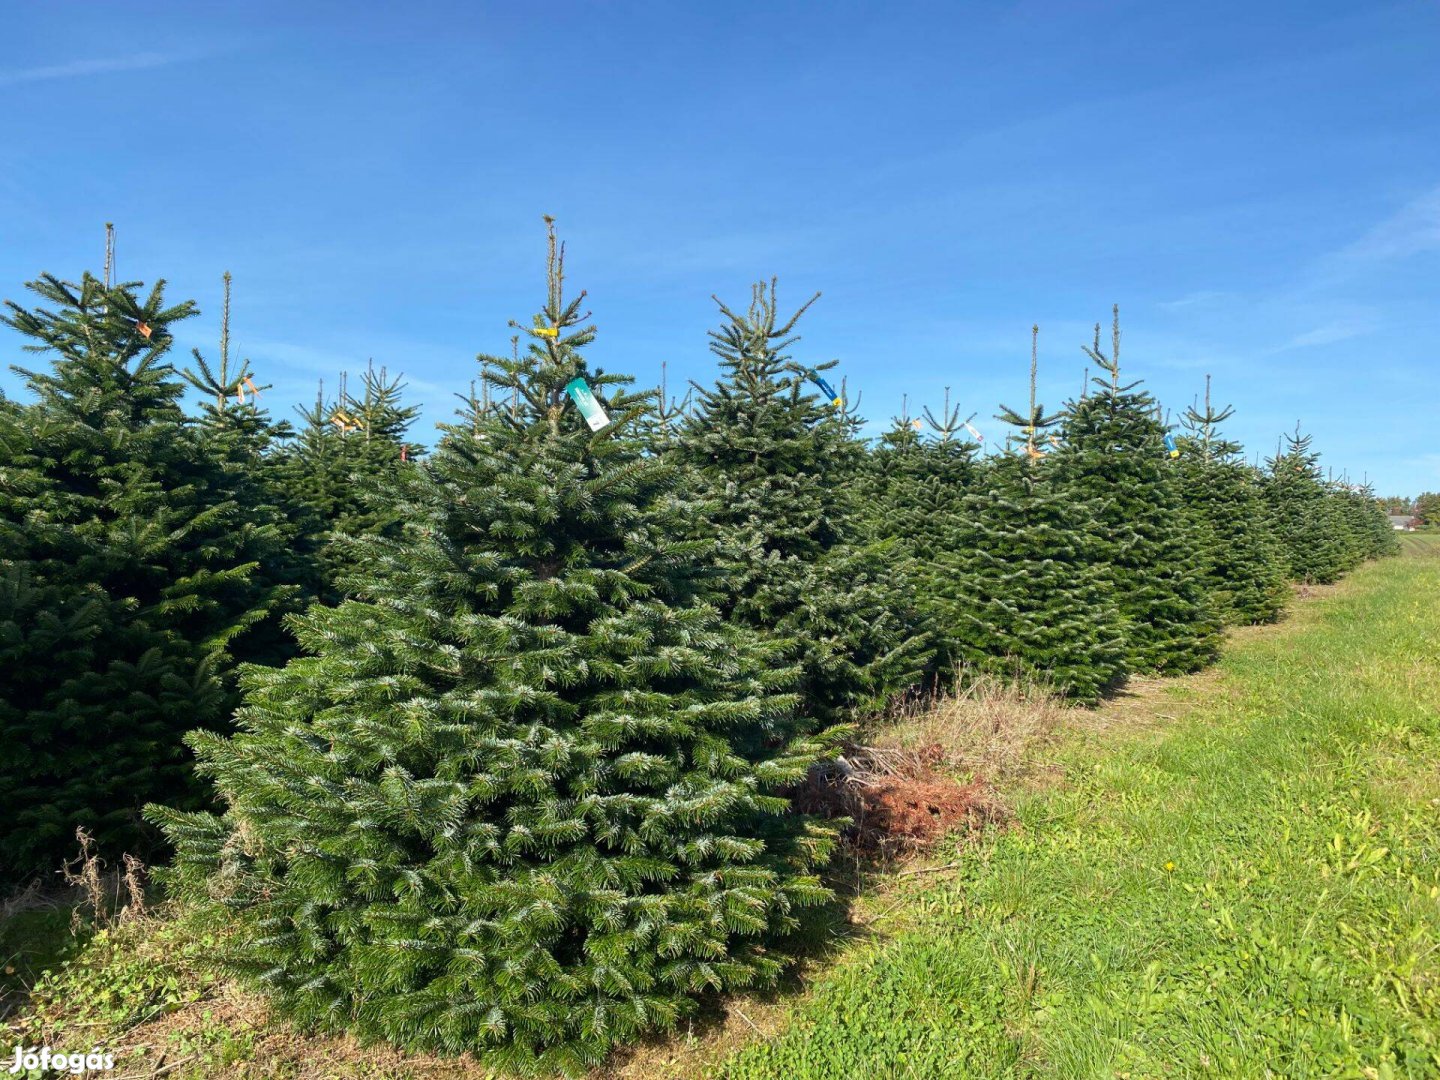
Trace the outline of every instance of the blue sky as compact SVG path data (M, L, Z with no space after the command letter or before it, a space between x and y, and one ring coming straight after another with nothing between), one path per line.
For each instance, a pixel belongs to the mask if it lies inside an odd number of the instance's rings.
M254 362L278 415L369 359L405 372L430 427L475 374L474 354L507 349L507 318L527 319L543 299L543 213L555 214L600 330L592 359L653 384L666 360L674 383L713 375L704 332L717 322L710 294L743 303L751 280L779 275L782 303L824 293L802 325L801 359L836 359L878 433L902 401L938 403L944 389L996 435L995 405L1024 398L1031 322L1041 324L1042 400L1055 404L1079 391L1090 325L1121 304L1125 367L1178 413L1213 374L1217 398L1238 406L1229 432L1264 454L1300 419L1330 464L1391 493L1440 488L1440 5L1433 2L1101 3L411 3L83 4L11 4L0 49L0 295L16 299L42 269L69 277L101 266L104 221L115 221L120 277L169 280L172 296L197 298L205 314L185 324L180 342L214 351L222 270L235 274L234 346ZM0 361L26 362L13 331L2 331Z

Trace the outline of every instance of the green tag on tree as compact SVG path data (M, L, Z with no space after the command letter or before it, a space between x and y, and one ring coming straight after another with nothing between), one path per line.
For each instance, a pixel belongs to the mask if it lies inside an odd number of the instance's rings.
M598 431L610 422L608 416L583 378L577 377L566 384L566 390L576 404L582 416L592 431Z

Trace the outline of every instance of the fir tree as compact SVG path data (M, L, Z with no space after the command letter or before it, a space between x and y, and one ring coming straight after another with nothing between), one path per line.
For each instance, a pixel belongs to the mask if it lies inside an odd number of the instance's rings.
M199 349L191 349L195 367L181 370L182 377L202 395L196 436L207 456L224 473L224 484L252 521L264 525L277 541L256 569L255 582L278 588L290 601L273 607L266 618L250 629L231 648L238 660L278 664L294 655L293 640L282 626L285 615L299 610L321 592L320 571L306 536L304 510L290 501L284 477L278 468L277 448L294 435L288 422L273 423L261 402L261 394L273 388L257 381L249 359L233 363L230 353L231 274L223 274L223 294L218 359L212 364Z
M944 406L938 416L928 407L923 408L923 417L911 418L904 408L869 456L869 467L861 488L871 531L878 536L900 538L913 545L913 551L923 562L938 554L943 541L938 527L956 512L978 472L976 457L980 444L962 435L974 417L959 421L960 407L951 406L947 387Z
M1064 424L1062 446L1053 456L1059 478L1075 498L1094 506L1098 561L1108 570L1111 590L1127 624L1127 666L1134 672L1170 674L1198 670L1218 655L1218 620L1209 606L1196 564L1196 537L1191 532L1164 443L1166 428L1155 416L1155 400L1136 383L1121 385L1119 360L1120 330L1115 308L1111 353L1102 353L1098 323L1093 346L1084 350L1103 373L1092 380L1092 393L1069 406Z
M711 389L697 387L694 410L682 423L674 454L697 475L705 511L694 516L703 537L718 542L724 579L716 596L727 616L785 643L786 654L801 663L806 709L824 723L873 709L917 682L929 658L901 552L893 542L867 543L855 493L865 469L865 448L852 434L854 419L840 401L821 399L813 389L835 362L805 368L787 356L794 328L814 297L783 323L778 316L774 282L754 286L749 310L737 313L716 299L726 323L709 336L723 373Z
M368 568L339 607L315 606L295 625L308 654L280 670L251 669L237 737L195 736L193 744L229 807L223 818L155 809L179 849L171 884L231 925L229 964L254 976L293 1018L421 1048L485 1053L498 1067L582 1072L617 1042L676 1025L703 991L771 983L783 967L777 942L829 894L812 872L832 847L834 830L789 813L779 792L800 779L826 743L793 736L796 672L779 664L775 649L696 599L705 545L683 542L674 465L644 453L631 431L651 403L623 389L629 380L589 370L581 352L594 336L579 303L563 299L563 255L550 230L549 295L523 356L483 358L486 381L512 400L486 404L453 429L426 465L390 474L403 531L353 540ZM593 431L566 397L581 379L608 415Z
M335 401L325 398L323 383L312 408L296 410L303 422L293 443L282 452L274 470L277 486L293 504L298 527L297 547L318 564L320 597L331 604L340 598L338 579L355 569L342 538L370 535L397 535L401 522L397 511L387 500L388 480L395 472L412 466L423 454L423 447L408 439L408 431L419 411L416 406L403 404L404 380L369 364L362 376L362 393L350 394L344 375Z
M224 721L226 702L223 677L240 637L286 599L283 588L257 580L256 569L280 541L270 523L253 519L178 403L184 387L164 358L172 343L170 325L194 314L193 303L165 306L162 281L142 299L136 282L107 287L88 273L77 286L47 274L29 286L49 307L27 309L9 301L5 322L32 340L26 350L52 355L49 371L15 368L37 400L9 417L0 451L0 573L0 784L10 809L0 834L0 863L8 874L30 873L69 851L76 825L90 827L105 850L148 851L138 814L143 802L158 798L196 802L181 737L186 729Z
M1041 448L1062 414L1047 414L1037 399L1037 358L1032 336L1029 408L1025 413L1003 406L996 418L1015 428L1007 451L986 461L984 471L963 503L950 551L953 596L959 617L948 634L957 659L976 670L1045 682L1073 700L1090 704L1122 685L1126 677L1124 623L1108 592L1109 576L1096 561L1099 505L1062 481Z
M1398 541L1385 513L1377 506L1373 490L1368 484L1352 484L1343 479L1332 485L1334 496L1340 500L1344 517L1351 537L1357 562L1396 554L1400 551Z
M273 424L260 404L261 392L270 390L271 386L257 384L250 359L242 359L237 366L231 362L230 349L231 274L223 274L223 295L218 360L213 366L198 348L191 351L196 366L180 373L201 395L201 426L218 441L223 441L226 456L241 461L252 468L258 466L276 442L289 438L292 433L288 423Z
M974 456L980 445L962 436L973 416L961 422L959 406L951 406L947 387L944 406L938 416L926 406L923 418L911 419L905 407L870 456L870 471L860 487L871 536L895 544L897 552L908 558L907 575L913 584L917 609L936 648L935 665L943 675L953 669L959 657L954 635L963 622L957 607L964 595L955 577L955 558L966 541L965 500L981 471Z
M661 382L655 392L653 406L636 426L637 436L656 453L665 453L676 445L680 432L681 423L690 410L693 396L693 388L687 391L683 397L671 394L668 377L668 363L661 362Z
M1218 427L1234 413L1230 405L1217 411L1211 403L1210 378L1207 374L1203 413L1193 404L1181 418L1186 434L1177 441L1180 457L1177 469L1183 501L1191 515L1205 588L1215 613L1226 623L1247 624L1272 622L1281 614L1288 592L1284 563L1265 498L1262 480L1240 455L1240 445L1221 436Z
M1360 560L1350 543L1349 529L1336 500L1332 498L1319 464L1319 455L1311 450L1313 437L1302 434L1298 424L1295 433L1284 437L1284 450L1268 461L1267 495L1290 578L1308 584L1331 584Z

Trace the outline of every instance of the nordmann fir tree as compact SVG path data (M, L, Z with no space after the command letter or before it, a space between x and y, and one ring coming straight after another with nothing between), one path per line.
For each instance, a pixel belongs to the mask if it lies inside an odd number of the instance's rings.
M581 1073L618 1043L676 1025L703 991L770 984L783 969L783 941L807 909L830 899L814 872L834 845L834 827L791 814L780 792L803 777L830 740L795 737L795 672L780 665L773 648L695 599L704 546L674 540L681 531L673 467L648 454L629 433L650 403L622 389L629 380L592 372L581 354L595 332L562 293L564 259L551 226L548 300L518 358L481 357L497 400L454 428L424 466L391 474L403 533L353 539L367 569L344 582L352 597L336 608L317 606L294 624L308 654L279 671L251 669L237 737L197 734L192 743L228 807L223 817L153 810L179 849L169 884L233 928L224 961L266 987L286 1014L305 1022L443 1052L476 1051L500 1068ZM566 396L583 379L608 417L593 431Z
M1046 684L1074 701L1090 704L1122 685L1126 677L1124 623L1110 595L1107 574L1096 560L1099 503L1063 482L1045 450L1061 414L1047 414L1037 399L1037 326L1032 331L1029 408L1025 413L1003 406L996 418L1015 428L1005 452L988 458L957 516L949 558L957 618L947 633L957 660L977 671Z
M223 274L223 294L218 357L212 364L198 348L192 350L194 365L179 372L201 395L199 421L195 432L209 459L225 473L225 484L255 523L263 523L279 541L256 569L255 582L280 587L289 600L272 608L265 618L232 644L232 653L241 661L279 664L294 655L294 641L283 627L284 616L301 609L319 593L318 567L306 544L304 510L292 502L278 464L277 447L295 434L287 422L273 423L261 402L261 395L272 386L258 382L249 359L232 362L230 351L231 274Z
M668 363L662 362L660 383L655 392L654 403L636 427L636 435L657 453L664 453L673 448L679 436L680 424L690 408L693 395L693 387L682 397L671 394L668 376Z
M230 351L231 274L223 274L223 294L218 359L213 365L198 348L191 350L195 366L181 371L182 377L201 394L201 426L222 445L227 455L253 468L262 462L275 443L291 436L289 423L272 424L260 402L260 394L271 386L257 384L250 360L242 359L237 365L232 363Z
M1385 513L1377 506L1373 489L1367 484L1351 484L1343 477L1330 485L1333 498L1338 499L1340 506L1340 514L1350 537L1357 562L1399 553L1399 543Z
M980 444L961 436L970 423L959 419L960 407L951 406L947 387L944 406L938 416L926 406L923 418L910 418L905 407L869 456L869 468L860 489L870 535L893 542L908 560L917 606L936 649L935 665L941 677L948 677L958 660L954 636L962 621L957 606L962 590L954 578L954 563L963 542L956 533L964 528L964 502L981 471L974 456Z
M408 431L420 409L403 403L404 381L371 364L363 372L361 394L350 394L347 377L342 375L339 394L334 401L325 399L323 383L313 408L296 410L303 422L296 438L282 450L274 470L278 486L294 506L294 516L300 524L297 545L317 566L318 594L323 601L335 604L341 597L339 579L357 567L348 562L340 537L398 534L399 518L387 495L389 476L416 463L424 448L408 438Z
M840 400L820 398L811 382L835 362L805 368L785 353L797 339L792 330L814 297L786 321L778 319L774 280L753 286L750 308L737 313L716 299L726 323L709 335L723 372L713 388L697 387L693 411L681 422L673 454L698 477L704 512L693 516L698 537L719 543L722 577L715 597L731 620L756 629L783 645L786 656L802 665L805 710L822 723L853 718L917 684L930 659L901 552L893 541L868 542L855 494L865 466L865 447L852 435L853 420Z
M1319 465L1319 455L1311 450L1313 436L1302 435L1298 423L1295 433L1284 435L1284 449L1267 462L1267 496L1290 577L1305 584L1330 584L1361 560L1351 544L1340 506L1331 494Z
M1113 595L1127 624L1127 665L1132 672L1171 674L1197 670L1215 659L1219 646L1219 621L1210 606L1196 562L1195 537L1184 512L1165 442L1166 427L1155 415L1155 400L1136 383L1121 385L1119 359L1120 333L1117 305L1114 311L1111 353L1101 353L1098 323L1093 347L1084 349L1102 374L1092 379L1092 392L1067 408L1061 447L1052 458L1058 480L1077 498L1095 506L1096 558L1107 570Z
M0 570L6 582L0 600L0 786L8 807L0 835L0 861L7 877L43 869L69 853L77 825L92 830L106 855L148 854L154 837L139 827L143 803L161 798L195 806L200 799L181 738L187 729L222 724L228 711L225 676L239 638L285 600L285 589L258 579L257 568L277 552L281 541L272 522L257 518L241 502L231 474L179 408L184 385L164 358L172 345L171 325L196 313L192 303L165 305L162 281L143 297L136 282L108 286L87 274L75 285L46 274L29 286L47 306L28 309L7 300L6 323L31 340L25 349L52 357L48 371L15 368L37 400L11 418L0 464Z
M1223 438L1218 427L1234 413L1231 406L1216 411L1211 402L1211 379L1207 374L1203 412L1194 403L1180 419L1186 433L1177 440L1179 489L1195 530L1199 566L1212 607L1224 623L1240 625L1271 622L1279 617L1289 592L1282 555L1265 499L1263 480L1242 458L1240 444Z

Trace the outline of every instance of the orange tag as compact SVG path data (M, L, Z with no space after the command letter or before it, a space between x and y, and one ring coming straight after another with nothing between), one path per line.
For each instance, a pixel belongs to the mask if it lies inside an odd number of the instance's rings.
M152 328L142 320L138 320L136 328L145 339L149 340L152 335Z

